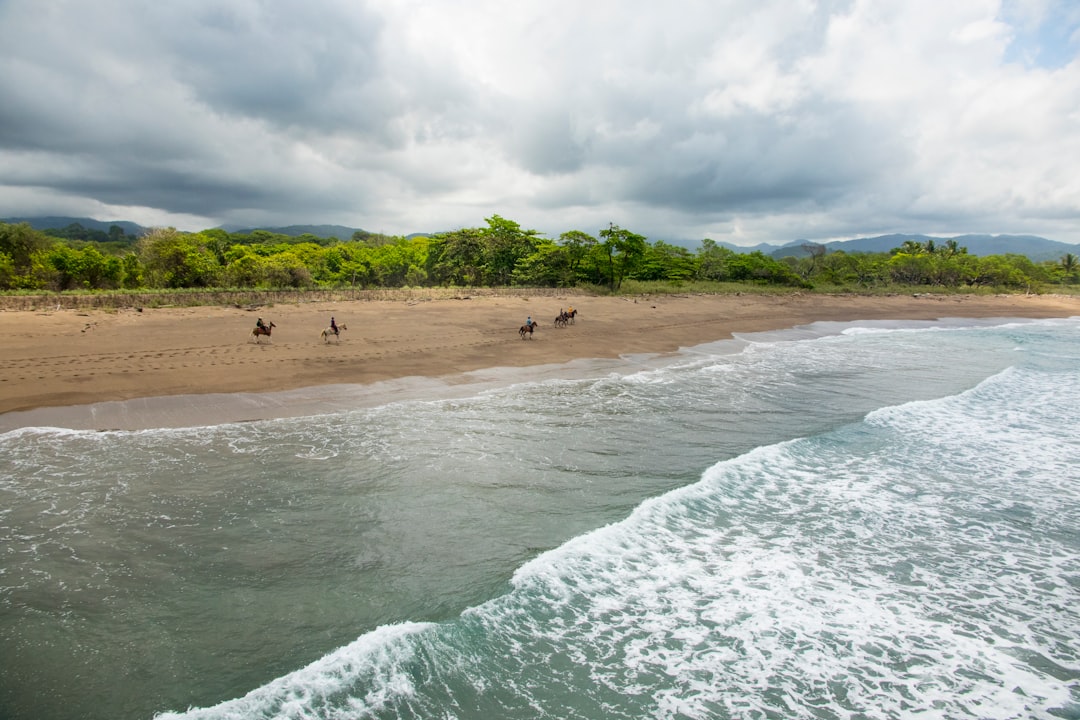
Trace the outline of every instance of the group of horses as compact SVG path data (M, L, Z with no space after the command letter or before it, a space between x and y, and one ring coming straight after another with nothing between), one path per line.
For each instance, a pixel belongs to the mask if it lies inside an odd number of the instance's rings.
M263 335L271 342L272 329L277 326L272 322L257 326L251 331L250 340L260 344ZM327 327L321 331L320 336L324 343L329 343L332 338L335 343L340 343L340 333L348 328L343 324L336 327ZM555 317L554 323L555 327L565 327L569 324L574 324L578 310L574 309L569 311L564 311ZM522 339L531 339L537 323L532 323L520 326L519 334Z
M272 321L261 326L256 326L251 333L250 340L260 344L263 335L268 338L268 342L272 342L271 336L272 330L276 326ZM348 328L343 324L337 326L336 330L332 327L328 327L322 330L320 336L324 343L328 343L333 339L335 343L340 343L340 333Z
M555 317L554 324L557 327L565 327L569 324L575 324L575 317L579 310L573 309L569 311L563 311ZM519 334L522 339L531 339L536 326L535 322L531 324L522 325L519 330Z
M574 324L575 320L574 319L578 312L575 308L571 310L562 312L555 318L554 323L556 327L565 327L569 324Z

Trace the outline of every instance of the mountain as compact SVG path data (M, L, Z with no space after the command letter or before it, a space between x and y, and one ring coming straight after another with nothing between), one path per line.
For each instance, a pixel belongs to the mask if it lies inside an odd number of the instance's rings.
M58 216L47 216L45 217L19 218L0 218L0 222L11 224L27 223L36 230L64 229L76 223L89 230L96 230L107 233L113 225L120 227L126 235L137 237L143 235L148 229L133 222L127 221L101 221L89 218Z
M824 243L806 240L796 240L783 245L764 243L753 246L739 246L717 240L717 245L745 255L757 251L778 259L787 256L803 257L807 255L806 245L824 245L829 251L885 253L909 240L924 244L931 240L940 247L950 240L955 240L959 246L967 248L969 254L978 256L1012 254L1025 255L1034 262L1057 261L1068 252L1080 257L1080 245L1064 243L1032 235L1008 235L970 234L948 237L940 237L917 234L890 234ZM150 229L129 221L101 221L90 218L59 216L0 218L0 222L10 224L27 223L36 230L62 230L76 223L87 229L107 233L112 226L119 226L129 237L139 237ZM293 237L309 234L322 239L335 238L342 241L350 241L355 233L370 234L361 229L337 225L321 224L275 227L245 227L237 225L227 225L220 228L230 233L247 234L257 230ZM694 248L700 244L687 242L685 247Z
M104 221L83 217L55 216L23 217L0 218L0 222L10 224L26 223L36 230L60 230L76 224L90 230L98 230L107 233L113 225L119 226L127 235L137 237L146 233L150 229L129 221ZM230 233L249 234L255 230L262 230L292 237L310 234L320 238L336 238L344 241L351 240L355 232L367 232L362 230L338 225L296 225L281 227L249 227L235 225L220 227Z
M354 233L359 232L367 234L365 230L337 225L295 225L279 227L247 227L235 225L227 225L220 228L230 233L243 234L249 234L257 230L261 230L277 234L293 237L298 237L302 235L312 235L323 239L335 238L343 241L347 241L353 238Z
M760 252L767 255L770 255L784 248L791 247L797 247L808 241L797 241L788 245L783 246L779 246L767 243L762 243L752 246L742 246L729 243L722 241L716 241L717 245L741 254L749 254L755 252ZM689 241L684 245L689 248L694 249L701 246L700 241L694 242Z
M778 259L787 256L803 257L807 255L805 245L822 245L831 251L880 253L900 247L908 240L924 244L930 240L940 247L950 240L955 240L959 246L967 248L969 254L978 256L1012 254L1025 255L1034 262L1056 261L1068 252L1080 256L1080 245L1070 244L1030 235L997 235L971 234L948 237L941 237L913 234L892 234L824 243L803 240L799 240L765 252Z

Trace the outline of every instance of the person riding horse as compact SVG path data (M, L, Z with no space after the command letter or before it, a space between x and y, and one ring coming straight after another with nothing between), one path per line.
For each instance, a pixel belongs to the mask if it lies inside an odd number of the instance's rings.
M338 327L336 324L335 319L332 315L330 323L330 327L333 332L336 336L340 336L340 332Z
M519 332L522 339L531 338L534 331L537 326L529 315L524 325L520 327Z
M261 317L258 317L256 324L256 328L262 331L267 334L269 334L269 329L266 325Z

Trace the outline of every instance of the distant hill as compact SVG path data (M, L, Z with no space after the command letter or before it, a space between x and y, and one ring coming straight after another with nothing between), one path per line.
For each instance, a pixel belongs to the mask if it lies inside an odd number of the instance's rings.
M0 218L0 222L11 224L27 223L36 230L61 230L76 224L90 230L95 230L107 233L113 225L120 227L126 235L137 237L145 234L148 229L133 222L127 221L101 221L89 218L58 216L47 216L45 217L15 218Z
M1012 254L1023 255L1035 262L1056 261L1068 252L1080 256L1080 245L1069 244L1029 235L988 235L972 234L948 237L941 237L913 234L892 234L886 235L825 243L801 240L767 250L761 250L777 259L788 256L802 257L807 254L804 245L824 245L829 251L858 252L887 252L902 245L909 240L922 243L932 240L937 246L942 246L949 240L955 240L960 247L966 247L969 254L978 256ZM752 252L752 249L743 249L742 252Z
M277 234L293 237L308 235L326 239L333 238L344 241L351 240L355 232L368 233L361 229L337 225L294 225L279 227L247 227L232 225L222 226L220 227L230 233L243 234L249 234L257 230L261 230Z
M722 241L716 241L717 245L728 249L738 253L747 254L755 252L760 252L766 255L771 255L776 252L790 247L797 250L800 246L808 241L801 240L782 246L766 243L762 243L752 246L742 246L729 243ZM700 241L695 242L687 241L685 245L689 248L695 248L700 247Z
M948 237L941 237L916 234L891 234L825 243L799 239L783 245L764 243L748 247L717 241L717 245L744 254L760 251L777 259L790 256L801 257L806 255L805 245L824 245L829 251L860 252L887 252L902 245L909 240L924 243L931 240L941 247L947 240L954 240L962 247L966 247L969 254L979 256L1009 254L1025 255L1034 262L1057 261L1068 252L1080 256L1080 245L1064 243L1033 235L1005 235L971 234ZM63 230L77 224L87 229L108 233L112 226L119 226L128 237L139 237L150 229L130 221L101 221L86 217L44 216L0 218L0 222L11 224L27 223L36 230ZM294 225L278 227L247 227L236 225L225 225L220 228L230 233L247 234L260 230L291 237L310 235L323 239L351 240L355 233L372 234L365 230L337 225L322 224L318 225ZM698 247L697 243L686 242L686 247ZM431 233L412 233L410 238Z

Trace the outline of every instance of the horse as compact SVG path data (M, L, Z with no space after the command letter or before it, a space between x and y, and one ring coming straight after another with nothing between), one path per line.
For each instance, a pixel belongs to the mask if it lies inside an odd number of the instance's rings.
M535 323L526 325L522 325L519 330L519 334L522 339L531 339L535 327L536 327Z
M568 313L564 312L554 318L554 325L557 327L566 327L568 320Z
M270 338L272 329L277 326L271 321L264 327L257 326L252 330L250 339L260 343L260 336L264 335ZM271 338L270 342L272 342Z
M335 332L333 328L328 327L321 331L321 337L324 342L328 344L331 337L335 338L335 342L340 343L340 331L343 331L347 329L347 325L343 324L336 327L339 332Z
M574 309L563 313L563 314L568 322L571 324L576 324L574 319L579 310Z

